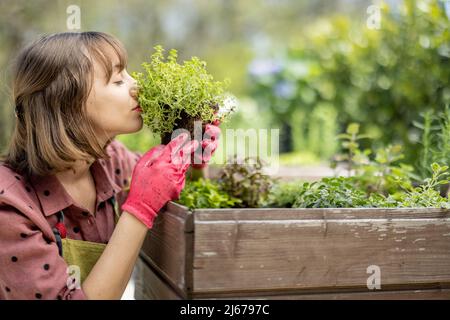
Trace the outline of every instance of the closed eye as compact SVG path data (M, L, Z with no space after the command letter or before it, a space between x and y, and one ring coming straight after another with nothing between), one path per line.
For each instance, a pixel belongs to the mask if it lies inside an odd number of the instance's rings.
M119 85L120 85L124 83L124 81L120 80L113 83Z

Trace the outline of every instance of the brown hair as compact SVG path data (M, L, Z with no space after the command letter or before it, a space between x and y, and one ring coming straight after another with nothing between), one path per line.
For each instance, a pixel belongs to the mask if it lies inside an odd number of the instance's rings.
M69 169L78 159L87 160L93 158L108 158L105 149L98 140L86 112L86 102L92 87L94 74L92 58L96 60L103 68L109 81L113 73L112 58L106 54L108 48L118 55L121 70L125 68L127 61L126 53L121 43L112 36L99 32L68 32L44 36L26 47L20 52L15 63L13 78L13 93L16 115L15 128L7 151L3 158L5 164L22 174L48 175Z

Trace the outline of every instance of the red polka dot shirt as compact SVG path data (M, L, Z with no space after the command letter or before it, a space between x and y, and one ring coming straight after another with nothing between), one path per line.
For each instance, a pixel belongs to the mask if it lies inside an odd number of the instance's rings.
M94 162L90 169L96 185L96 210L95 215L77 205L55 176L38 177L34 176L29 177L21 176L0 162L0 299L86 299L83 290L67 284L68 274L68 266L60 255L52 229L57 223L57 212L64 210L64 221L67 231L67 238L107 244L114 230L114 208L109 200L115 196L120 206L126 198L126 191L133 169L140 156L130 151L117 140L106 146L110 159L101 159Z

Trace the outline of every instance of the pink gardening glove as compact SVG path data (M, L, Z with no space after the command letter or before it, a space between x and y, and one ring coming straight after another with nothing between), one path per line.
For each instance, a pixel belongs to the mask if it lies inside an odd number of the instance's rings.
M127 199L121 208L125 211L133 215L137 218L149 228L151 228L154 220L160 210L168 201L177 199L185 185L185 174L190 164L191 155L199 145L198 141L189 141L189 134L183 133L178 136L165 146L161 145L155 147L142 156L136 165L133 171L130 189Z
M218 126L220 123L217 119L211 124L207 124L205 127L205 131L204 138L201 143L202 149L197 150L194 154L192 167L196 169L202 169L207 165L219 144L218 139L221 133L221 129Z

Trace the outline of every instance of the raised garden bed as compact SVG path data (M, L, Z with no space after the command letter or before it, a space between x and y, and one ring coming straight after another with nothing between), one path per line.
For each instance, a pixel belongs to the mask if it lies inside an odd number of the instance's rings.
M306 299L416 299L435 298L450 299L450 209L417 208L413 209L402 208L294 209L198 209L192 210L171 201L159 215L143 246L137 266L136 299L204 299L233 298ZM368 289L367 281L373 274L367 270L369 266L379 266L381 289Z

